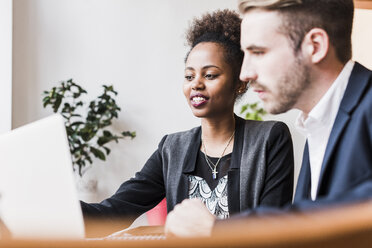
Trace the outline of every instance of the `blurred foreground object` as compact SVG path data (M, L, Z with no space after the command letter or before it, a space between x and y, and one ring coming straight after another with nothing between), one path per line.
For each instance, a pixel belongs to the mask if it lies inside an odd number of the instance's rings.
M342 206L310 212L298 213L274 216L254 217L247 219L234 222L224 225L222 229L216 230L213 237L209 238L189 238L185 239L175 238L168 238L165 240L113 240L113 241L102 239L74 241L70 240L49 241L27 240L10 240L4 239L0 241L0 246L5 248L10 247L14 248L23 247L104 247L108 248L113 247L190 247L259 247L325 247L329 248L358 247L370 247L372 240L372 201L362 203ZM98 222L94 224L97 229L105 229L106 226ZM87 231L93 229L87 227Z

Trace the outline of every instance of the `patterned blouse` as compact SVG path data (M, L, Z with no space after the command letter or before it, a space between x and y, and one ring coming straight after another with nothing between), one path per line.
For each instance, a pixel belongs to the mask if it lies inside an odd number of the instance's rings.
M228 176L226 175L219 179L218 185L212 191L206 181L202 178L194 175L189 175L189 197L190 199L194 198L198 198L202 200L202 202L206 205L207 209L219 219L225 219L229 217L228 205L227 192L227 186Z

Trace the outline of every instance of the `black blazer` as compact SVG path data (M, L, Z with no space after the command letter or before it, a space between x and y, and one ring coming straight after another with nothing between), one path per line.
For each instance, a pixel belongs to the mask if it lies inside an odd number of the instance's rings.
M285 123L272 121L246 121L236 116L236 129L230 169L228 173L228 199L229 213L232 214L261 205L280 207L291 202L293 190L293 149L290 133ZM123 183L114 195L98 204L89 204L81 202L82 209L85 217L99 216L110 217L136 217L154 207L166 196L168 213L177 204L188 197L188 174L194 171L198 152L201 144L201 126L188 131L167 135L161 141L157 149L139 172L136 173L135 177Z

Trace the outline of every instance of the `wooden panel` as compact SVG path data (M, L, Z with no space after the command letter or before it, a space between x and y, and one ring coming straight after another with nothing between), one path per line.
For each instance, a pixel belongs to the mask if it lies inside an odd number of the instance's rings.
M355 3L355 7L361 9L372 9L372 0L356 0Z
M366 247L371 247L372 241L372 202L367 202L354 205L345 206L332 209L309 212L288 214L275 216L256 217L252 217L248 219L227 223L216 228L214 235L210 238L194 238L182 239L169 237L165 240L118 241L97 240L18 240L4 239L0 240L0 247L5 248L19 248L23 247L36 248L47 248L51 247L58 248L117 248L121 247L132 248L193 248L197 247L210 248L221 248L225 247L240 248L246 247L255 248L265 248L274 247L278 248L291 247L300 247L304 248L321 247L333 248Z

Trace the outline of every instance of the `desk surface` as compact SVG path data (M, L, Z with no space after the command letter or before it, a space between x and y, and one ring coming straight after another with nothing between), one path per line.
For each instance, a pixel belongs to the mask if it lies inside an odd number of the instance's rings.
M0 247L18 248L19 247L72 247L105 247L109 248L114 247L147 247L151 248L160 247L245 247L317 247L368 247L372 244L372 202L366 202L332 209L313 212L290 214L278 216L257 217L246 220L235 221L227 224L217 231L213 237L207 238L190 238L186 239L174 238L168 238L165 240L142 240L138 241L112 240L18 240L12 240L4 239L0 241Z

